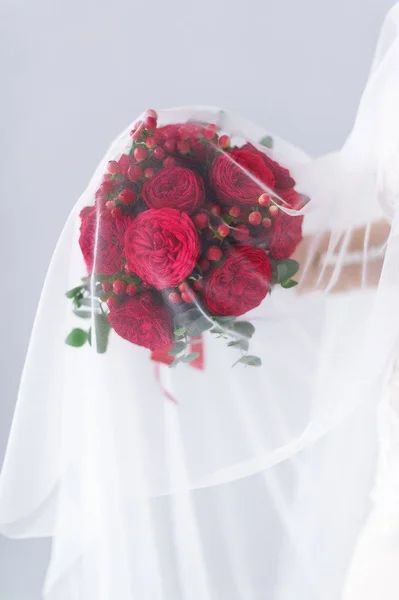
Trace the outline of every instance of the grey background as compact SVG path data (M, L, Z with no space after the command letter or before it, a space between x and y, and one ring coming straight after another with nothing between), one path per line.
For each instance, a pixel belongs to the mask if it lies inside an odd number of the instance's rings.
M239 0L204 0L195 3L184 0L141 2L134 0L3 0L0 7L0 49L1 85L0 154L1 267L1 346L0 459L1 465L14 407L18 383L39 295L51 253L65 219L111 139L145 108L193 103L220 105L254 120L315 155L339 147L350 128L371 61L380 26L393 0ZM0 537L0 600L38 600L48 549L46 541L12 542Z

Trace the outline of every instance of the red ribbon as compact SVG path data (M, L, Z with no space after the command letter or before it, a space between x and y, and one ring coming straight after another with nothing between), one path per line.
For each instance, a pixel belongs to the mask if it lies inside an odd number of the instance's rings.
M167 399L175 403L177 402L174 397L163 387L160 376L160 364L171 365L174 360L174 357L170 356L169 352L173 346L170 346L165 348L154 350L151 354L151 360L155 362L155 376L160 386L163 393ZM199 356L189 363L190 366L199 370L204 370L205 365L203 336L200 336L190 339L194 341L201 340L201 341L194 344L189 344L189 352L194 352L199 353Z

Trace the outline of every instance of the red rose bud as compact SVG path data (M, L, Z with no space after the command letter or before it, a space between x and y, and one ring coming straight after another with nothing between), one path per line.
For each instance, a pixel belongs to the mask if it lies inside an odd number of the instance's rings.
M229 212L230 215L235 218L239 217L240 213L240 208L237 206L235 206L231 208Z
M148 150L146 147L142 146L138 147L134 150L134 157L138 162L142 162L143 161L147 158L148 154Z
M147 148L153 148L156 144L156 138L153 136L148 136L145 142Z
M119 295L121 295L125 293L126 289L126 284L124 281L120 280L116 280L113 284L113 290L114 294Z
M193 219L196 226L200 229L205 229L209 224L209 218L207 214L202 212L195 215Z
M186 155L184 154L188 154L190 150L190 146L188 142L184 140L180 140L177 144L177 148L180 153Z
M249 230L247 226L243 224L239 224L234 228L232 230L234 238L239 241L245 241L249 239L250 238L250 234Z
M218 262L222 257L222 252L220 248L216 246L211 246L207 251L207 256L209 260Z
M130 296L133 296L137 294L138 288L134 283L130 283L132 284L127 285L126 289L126 293Z
M208 259L204 257L200 259L198 263L199 268L204 272L210 269L210 263Z
M152 168L146 168L144 171L144 177L148 179L149 179L154 176L155 172L156 171Z
M221 207L218 205L213 205L211 208L211 213L216 216L219 216L221 213Z
M115 174L119 172L119 166L117 162L113 160L112 160L108 162L107 168L110 174Z
M121 210L117 207L111 210L111 214L113 218L119 218L123 216L123 214Z
M111 296L106 301L107 307L108 305L109 310L114 310L118 308L119 306L119 302L115 297Z
M169 301L172 303L176 304L180 304L182 300L181 296L176 292L171 292L168 297Z
M270 206L269 211L272 216L275 216L279 211L279 209L277 205L273 204L274 205Z
M221 224L217 229L218 234L223 238L228 236L230 232L230 229L228 225L226 224Z
M219 139L219 147L224 148L222 149L227 149L230 147L231 143L230 137L226 135L222 135Z
M171 156L169 156L165 158L163 162L163 166L166 168L171 168L175 167L177 163L176 162L175 158Z
M164 149L169 153L173 153L176 149L176 142L173 140L166 140L164 144Z
M266 228L270 228L272 224L272 220L269 218L264 218L262 221L262 225Z
M256 211L249 214L248 220L251 225L256 226L260 224L262 220L262 216L260 212Z
M112 286L110 282L109 281L106 281L102 282L102 288L105 293L107 293L111 292L112 288Z
M188 290L189 288L188 284L185 282L181 283L178 287L178 288L180 292L184 292Z
M128 170L127 173L128 178L133 182L139 181L143 176L143 173L141 168L137 165L131 165Z
M165 157L165 153L164 149L160 146L159 146L154 149L153 154L154 158L161 160Z
M124 204L129 204L135 199L136 195L134 191L128 188L125 188L119 193L118 198L119 201Z
M271 203L271 199L269 195L265 193L258 198L258 202L260 206L266 207L270 205Z
M108 210L112 211L115 207L116 206L114 201L107 201L105 205L105 206Z
M198 291L202 289L203 288L203 284L202 280L198 280L193 283L193 288Z

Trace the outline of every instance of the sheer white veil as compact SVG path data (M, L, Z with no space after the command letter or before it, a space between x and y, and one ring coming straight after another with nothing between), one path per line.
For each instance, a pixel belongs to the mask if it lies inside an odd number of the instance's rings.
M304 211L306 233L315 237L304 259L311 266L319 238L327 229L333 233L322 261L335 263L326 290L316 285L307 293L283 290L248 316L258 325L253 349L264 358L262 369L231 368L231 356L222 354L218 340L205 338L205 368L203 372L184 365L174 370L162 365L156 374L146 352L113 335L107 354L99 356L88 347L77 350L63 343L73 321L64 293L81 279L83 264L78 243L78 213L92 201L108 162L125 151L131 125L113 142L66 223L50 265L36 317L0 483L0 531L17 538L51 536L54 544L44 593L47 600L256 600L267 596L279 600L308 599L306 592L296 588L293 573L299 563L316 590L324 587L323 573L313 574L303 539L302 517L292 509L293 487L306 485L306 469L297 470L298 462L321 438L378 401L399 335L399 219L398 214L399 174L399 5L389 12L353 129L341 151L314 161L274 135L274 158L289 167L296 179L298 188L312 199ZM217 122L221 127L257 144L269 132L219 109L197 107L158 111L163 124L190 119ZM359 226L366 226L361 261L364 267L359 289L349 294L331 295L343 264L350 259L351 232ZM377 287L367 286L370 225L384 215L392 223L381 276ZM364 486L364 475L360 472L352 486ZM349 542L340 528L344 553ZM270 542L273 536L283 542L277 547ZM331 460L331 472L340 467Z

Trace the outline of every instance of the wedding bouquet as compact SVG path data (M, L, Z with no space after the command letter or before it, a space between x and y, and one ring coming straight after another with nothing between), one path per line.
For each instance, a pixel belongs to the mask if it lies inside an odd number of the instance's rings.
M95 318L97 351L105 352L110 329L131 343L149 348L154 359L171 364L194 361L199 354L192 351L197 337L207 330L216 335L228 339L228 345L236 347L242 352L238 362L253 366L261 365L261 358L248 354L249 341L255 330L251 323L236 319L259 305L277 284L288 289L296 284L293 278L299 266L291 257L302 238L302 217L296 213L305 205L305 198L295 190L295 183L288 170L272 158L273 139L266 136L259 147L235 138L212 123L188 122L161 124L155 111L148 109L134 125L126 152L109 161L92 205L82 208L79 243L89 276L83 278L81 284L67 292L77 317ZM80 346L91 342L92 329L74 328L66 340L69 345ZM156 352L168 348L166 361L164 352Z

